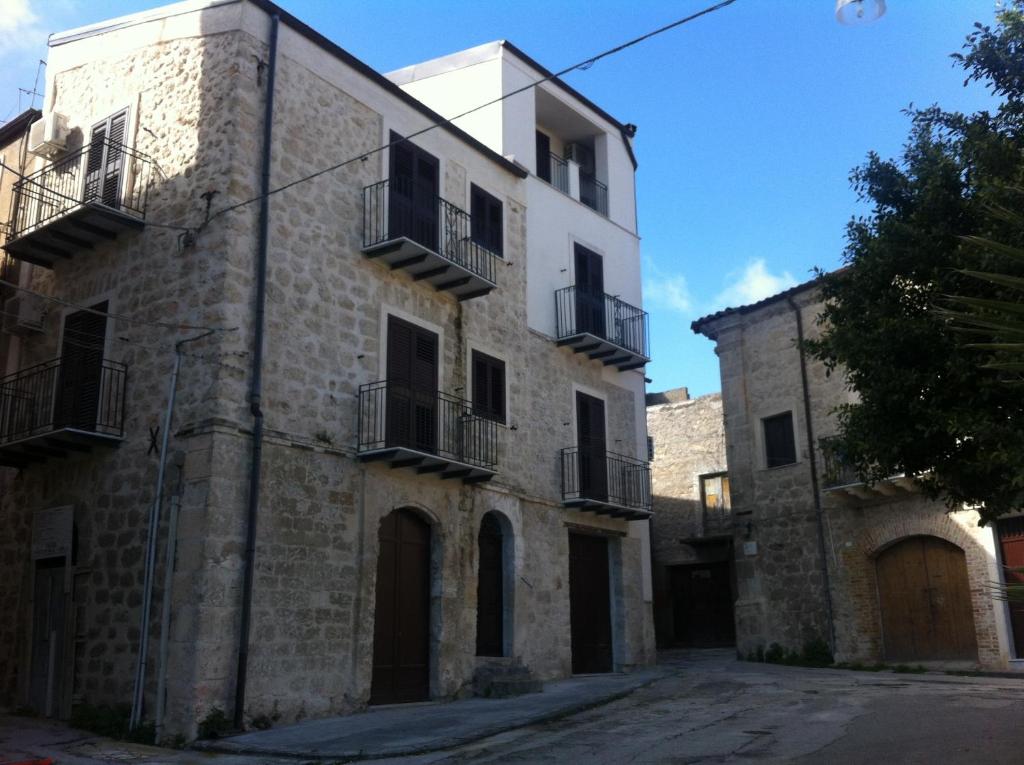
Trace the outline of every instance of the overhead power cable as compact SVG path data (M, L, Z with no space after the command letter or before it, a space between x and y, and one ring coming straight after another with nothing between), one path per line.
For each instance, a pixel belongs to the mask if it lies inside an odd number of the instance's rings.
M398 139L359 154L270 190L265 194L258 195L216 211L197 229L197 233L201 231L213 220L225 214L259 201L265 196L268 197L309 181L358 161L363 161L369 157L440 127L447 125L452 125L455 121L514 96L532 89L543 83L557 79L575 70L587 70L597 62L647 40L733 4L737 0L723 0L714 5L665 25L542 78L454 116L434 122L427 127Z

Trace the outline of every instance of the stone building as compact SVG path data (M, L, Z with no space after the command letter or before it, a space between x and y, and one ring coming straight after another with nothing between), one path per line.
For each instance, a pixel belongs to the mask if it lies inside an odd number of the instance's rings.
M647 421L652 454L653 517L651 539L656 633L659 646L715 647L735 645L733 602L733 516L731 511L721 394L714 393L691 400L686 388L647 394Z
M1024 632L990 585L1002 578L1002 560L1021 553L1022 518L1003 519L993 527L980 527L976 511L948 512L943 504L926 500L907 477L896 476L873 485L862 484L829 447L829 437L835 434L834 409L854 396L840 374L827 375L823 364L800 353L798 338L818 336L821 299L815 280L751 305L724 310L693 322L693 329L715 341L720 363L732 508L737 521L734 537L737 594L736 621L738 651L745 655L774 643L798 651L810 640L831 641L837 661L888 662L956 661L998 669L1024 669Z
M367 704L458 697L488 672L548 680L576 672L625 671L653 660L644 379L648 320L641 306L632 126L624 125L557 79L451 125L431 107L431 77L458 76L458 69L434 62L386 78L267 0L193 0L50 36L43 118L50 140L34 143L31 173L20 181L5 250L18 261L23 294L45 296L42 326L7 349L0 389L0 592L0 702L65 716L73 705L132 702L140 644L149 635L141 709L167 733L191 735L216 708L245 725L255 717L279 722L364 709ZM513 82L541 80L548 72L508 43L466 52L488 75L459 89L473 105L497 98ZM169 439L156 536L149 535L165 436ZM172 426L164 429L170 389L176 391Z

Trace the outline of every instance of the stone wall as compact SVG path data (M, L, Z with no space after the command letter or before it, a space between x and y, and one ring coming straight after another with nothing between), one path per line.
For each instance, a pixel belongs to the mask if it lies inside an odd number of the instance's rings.
M728 536L732 533L730 512L718 517L705 517L701 499L700 476L726 471L725 434L721 395L716 393L689 400L683 388L681 397L674 391L648 394L647 420L648 432L653 441L654 458L651 464L653 489L652 550L656 624L659 644L666 645L672 641L673 612L669 576L671 566L730 559L730 544L689 543L683 540L700 540L710 536Z
M944 506L896 485L877 492L868 487L852 492L824 486L821 452L810 452L801 381L795 312L787 300L779 298L750 309L729 312L705 323L701 331L715 339L720 360L733 511L738 522L749 523L749 533L735 539L736 572L739 597L736 606L738 648L743 655L774 643L798 651L808 639L829 638L825 581L829 580L836 635L835 654L840 661L878 661L883 654L874 557L890 543L915 535L936 536L964 549L981 666L1004 669L1008 652L1000 637L1000 611L986 585L997 577L991 531L979 527L974 511L949 513ZM835 433L834 410L854 398L840 373L829 374L822 363L807 359L811 420L810 444ZM766 468L761 419L787 411L793 414L797 459L795 464ZM821 308L816 290L810 286L791 295L800 310L805 335L815 337L821 330L815 320ZM821 523L819 532L813 479L816 470L820 487Z

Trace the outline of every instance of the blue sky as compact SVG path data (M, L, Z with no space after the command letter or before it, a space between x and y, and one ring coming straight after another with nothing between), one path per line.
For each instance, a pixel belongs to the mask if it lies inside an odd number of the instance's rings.
M690 332L691 320L724 307L752 302L810 277L812 267L833 268L840 263L846 221L860 209L847 177L871 150L893 157L908 134L904 107L937 103L949 109L973 110L990 106L992 99L977 85L963 88L963 74L949 59L976 21L992 22L995 0L889 0L889 12L875 25L850 29L834 22L832 0L739 0L733 5L568 76L569 82L622 121L637 123L638 195L646 308L650 311L653 361L648 368L652 391L685 385L696 395L720 389L713 343ZM281 0L280 5L375 68L384 72L495 39L508 39L554 71L711 4L711 0L637 2L521 0L499 2L424 0ZM156 0L0 0L0 120L6 120L30 102L17 88L31 88L48 33L156 6Z

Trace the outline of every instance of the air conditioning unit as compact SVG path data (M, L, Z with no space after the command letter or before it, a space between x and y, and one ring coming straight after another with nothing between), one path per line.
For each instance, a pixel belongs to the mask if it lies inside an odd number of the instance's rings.
M43 331L43 321L45 317L45 305L43 299L38 296L28 293L22 293L3 301L3 331L8 334L22 336L32 333Z
M595 164L594 159L594 152L589 146L578 143L567 143L565 146L565 159L570 160L576 163L586 172L593 173Z
M67 116L54 112L50 112L32 124L29 133L28 151L34 155L49 158L64 150L69 131Z

